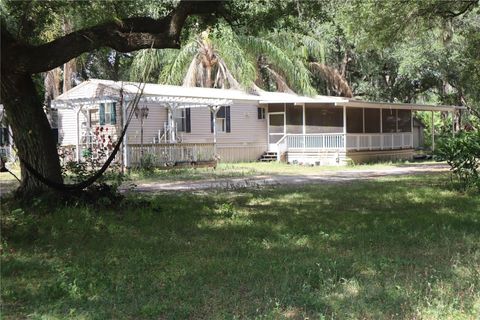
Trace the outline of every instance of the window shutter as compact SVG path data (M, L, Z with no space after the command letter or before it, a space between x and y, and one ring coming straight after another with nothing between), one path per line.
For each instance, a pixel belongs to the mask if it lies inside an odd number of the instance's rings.
M116 102L114 102L110 104L111 121L111 124L115 125L116 123Z
M4 141L5 145L9 145L11 144L11 140L10 135L9 128L4 128L3 131L4 139L3 137Z
M230 110L230 106L226 106L225 109L226 132L231 132L231 123Z
M99 107L99 124L101 125L105 125L105 104L103 103L101 103Z
M185 111L185 131L188 133L192 132L191 131L191 115L190 108L186 108Z
M211 109L210 115L210 119L211 133L215 132L214 131L214 114L212 110Z
M52 128L52 134L54 138L55 144L58 144L59 140L59 132L58 128Z
M262 119L262 108L258 107L257 110L257 119Z

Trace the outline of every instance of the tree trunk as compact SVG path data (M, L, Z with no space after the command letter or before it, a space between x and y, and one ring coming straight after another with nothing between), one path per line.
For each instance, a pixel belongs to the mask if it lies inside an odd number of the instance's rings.
M2 76L1 90L2 98L7 118L11 126L18 154L20 158L27 162L41 174L46 178L56 182L62 182L61 168L57 151L56 146L47 117L42 107L42 102L36 91L34 84L30 75L9 73L8 77ZM21 173L22 179L19 191L25 195L31 195L44 191L48 188L32 175L25 167L23 161L21 161Z

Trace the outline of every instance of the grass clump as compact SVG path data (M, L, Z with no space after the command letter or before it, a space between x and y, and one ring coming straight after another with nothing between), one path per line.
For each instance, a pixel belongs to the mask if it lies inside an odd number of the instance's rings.
M99 210L91 206L59 206L49 214L29 219L30 212L4 211L1 219L13 219L14 228L2 233L4 249L2 253L2 300L3 318L142 319L209 319L242 318L281 319L448 319L478 319L480 312L480 198L445 188L448 181L446 175L419 176L324 186L320 185L239 190L235 192L173 193L127 198L121 207ZM28 236L30 225L36 225L36 235Z

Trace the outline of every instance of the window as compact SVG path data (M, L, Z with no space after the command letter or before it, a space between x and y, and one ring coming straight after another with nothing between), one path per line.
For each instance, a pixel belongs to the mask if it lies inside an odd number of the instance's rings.
M213 134L213 123L215 123L215 127L217 132L231 132L231 127L230 110L230 106L222 106L217 110L215 121L213 121L213 112L211 112L211 131Z
M266 117L265 118L266 113L266 109L262 107L258 107L257 109L258 113L258 119L265 119Z
M216 116L215 123L216 128L217 132L225 132L226 130L226 118L225 107L221 107L218 111Z
M89 124L91 127L95 126L99 124L99 110L89 110Z
M173 116L173 119L175 123L176 128L178 132L184 132L188 133L191 132L191 123L190 108L184 108L180 109L176 109Z
M116 124L116 103L114 102L112 103L101 103L99 107L99 119L100 125L111 124Z
M185 132L186 130L186 122L185 109L177 109L176 111L175 109L174 116L175 125L176 127L178 132Z

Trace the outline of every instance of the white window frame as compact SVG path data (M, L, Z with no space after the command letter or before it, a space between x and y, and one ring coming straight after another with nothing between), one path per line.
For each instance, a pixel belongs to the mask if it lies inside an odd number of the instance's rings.
M106 103L104 108L105 112L105 125L111 124L111 112L112 106L111 108L112 103Z
M175 110L173 119L178 132L186 132L186 109L182 108L183 109L177 109ZM178 125L180 124L181 126Z
M226 132L226 117L225 112L223 117L219 117L219 114L217 113L215 121L216 131L219 132Z

